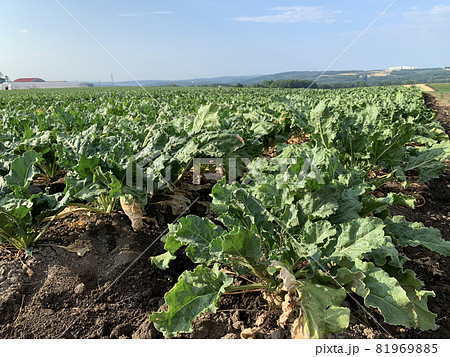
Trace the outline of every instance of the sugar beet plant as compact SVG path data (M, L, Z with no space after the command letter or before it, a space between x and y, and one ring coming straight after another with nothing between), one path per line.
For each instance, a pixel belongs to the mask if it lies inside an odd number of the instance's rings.
M270 307L263 317L268 320L270 314L275 315L280 326L290 328L293 338L320 338L332 333L340 332L348 326L350 310L341 305L347 294L362 297L365 306L377 309L387 323L411 328L436 329L435 315L427 309L427 299L435 294L422 289L423 285L412 270L402 268L406 258L398 253L396 246L422 246L444 255L450 255L450 243L443 240L438 230L407 221L401 216L389 217L389 207L393 203L414 207L414 198L400 194L390 194L382 198L370 194L375 188L364 180L365 173L358 168L345 168L339 163L337 150L299 145L288 146L273 162L259 159L253 161L244 182L227 184L225 179L216 184L212 191L212 209L217 216L214 220L192 216L181 218L178 223L169 226L169 232L164 238L166 253L153 258L153 262L164 270L175 257L175 252L185 245L187 256L199 266L192 271L185 271L172 289L165 296L168 310L151 314L152 323L169 338L190 330L193 319L204 311L216 312L218 298L225 293L255 289L262 289ZM254 284L233 286L234 276L254 276L258 281ZM257 331L257 327L243 331L242 336L247 338Z
M33 244L42 237L46 229L52 222L52 219L42 227L43 221L48 215L56 213L63 208L68 201L68 196L61 193L53 194L46 192L32 193L29 188L33 178L37 172L36 168L44 159L41 153L31 150L13 160L10 165L9 173L3 177L0 177L0 242L7 242L18 249L30 254Z

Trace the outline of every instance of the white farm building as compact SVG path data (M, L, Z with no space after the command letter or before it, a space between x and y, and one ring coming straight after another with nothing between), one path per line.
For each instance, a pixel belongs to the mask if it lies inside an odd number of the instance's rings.
M56 81L51 81L47 82L40 78L20 78L10 82L4 82L0 84L0 89L4 90L21 89L33 89L56 88L69 88L88 87L92 87L94 84L87 82L78 82Z
M393 67L390 67L386 70L389 72L395 71L408 70L413 70L418 69L418 67L406 66L397 66Z

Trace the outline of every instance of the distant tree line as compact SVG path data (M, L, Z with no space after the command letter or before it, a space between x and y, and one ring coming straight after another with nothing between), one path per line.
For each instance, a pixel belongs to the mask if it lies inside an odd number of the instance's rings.
M352 88L363 87L386 86L426 83L441 83L446 82L445 80L437 81L428 81L406 80L388 80L378 81L358 80L346 82L338 82L326 83L315 82L308 80L299 80L294 79L290 80L266 80L261 83L252 84L250 87L239 83L233 86L240 88L244 87L261 88L288 88L295 89L300 88L323 89L333 89Z
M347 76L335 75L324 78L320 78L315 82L309 79L277 79L265 80L261 83L247 84L240 83L234 84L223 84L219 83L198 85L200 87L232 87L241 88L245 87L260 88L286 88L297 89L301 88L324 89L335 89L344 88L367 87L400 85L426 83L445 83L450 82L450 72L442 69L433 69L405 70L393 72L388 76L377 76L363 75Z
M261 83L257 83L252 85L252 87L259 88L318 88L317 84L310 80L288 79L284 79L282 80L266 80Z

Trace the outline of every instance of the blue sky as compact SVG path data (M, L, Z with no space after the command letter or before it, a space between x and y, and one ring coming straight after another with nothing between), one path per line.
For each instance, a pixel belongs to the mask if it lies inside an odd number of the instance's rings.
M63 7L87 29L104 48L137 79L180 79L236 75L266 74L299 70L324 70L393 0L280 0L229 0L225 1L201 0L58 0ZM49 80L109 80L112 72L116 81L130 80L129 75L113 60L52 0L2 0L0 28L0 70L12 78L36 76ZM405 65L423 67L450 66L450 5L448 0L400 0L330 69L382 69L392 66Z

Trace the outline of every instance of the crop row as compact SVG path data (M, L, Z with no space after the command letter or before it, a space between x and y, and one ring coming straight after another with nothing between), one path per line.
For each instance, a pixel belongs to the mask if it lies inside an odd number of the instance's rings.
M67 206L81 206L96 212L111 212L120 206L130 216L134 229L141 227L142 209L155 190L172 190L183 176L191 170L196 158L220 159L225 171L241 178L235 182L219 181L212 190L214 220L189 215L169 227L169 233L163 238L167 252L152 259L161 268L167 268L178 249L186 245L186 254L198 265L195 270L183 272L173 289L166 294L167 310L150 316L156 327L169 337L190 330L191 321L203 311L215 312L218 299L224 292L258 288L263 290L270 306L264 317L274 314L280 326L290 328L293 337L322 337L342 330L348 325L350 311L341 305L347 294L361 296L366 306L377 308L388 323L424 329L435 329L434 316L427 308L427 298L434 293L421 290L423 285L411 270L402 269L406 258L398 254L397 246L423 246L444 255L450 255L450 243L443 241L439 231L389 215L389 205L398 204L414 207L414 198L399 193L377 198L372 193L381 185L394 179L407 183L409 172L417 173L423 183L439 177L450 154L450 143L443 129L425 106L420 90L396 87L335 91L320 90L306 91L239 89L155 89L148 93L134 89L58 91L5 94L0 95L0 121L4 129L0 135L0 242L7 242L31 255L34 242L41 238L57 213ZM237 287L232 285L234 275L254 276L258 283ZM272 160L261 159L270 147L276 158ZM51 192L55 181L63 182L63 189ZM289 145L293 137L302 138L302 144ZM244 332L242 337L251 337L256 328ZM44 188L36 190L36 179L44 183ZM220 269L225 266L233 271L232 276Z

